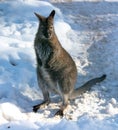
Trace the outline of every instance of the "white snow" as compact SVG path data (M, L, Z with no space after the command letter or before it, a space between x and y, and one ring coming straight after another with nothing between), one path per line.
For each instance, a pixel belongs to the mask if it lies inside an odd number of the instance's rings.
M2 0L0 3L0 130L5 130L9 129L14 130L70 130L74 129L77 130L118 130L118 58L118 4L117 0L72 0L72 2L60 3L64 1L59 1L49 0L45 1L33 0ZM38 25L38 21L34 14L35 11L47 17L54 8L56 10L55 25L55 31L64 48L69 52L75 61L78 69L78 74L77 87L94 77L99 76L103 74L107 74L107 79L103 82L94 86L90 92L86 92L74 101L71 102L67 109L63 118L53 116L59 107L61 103L57 96L52 96L52 103L45 108L40 110L35 114L32 110L32 106L42 101L43 100L41 91L37 85L36 74L36 60L33 46L33 42Z

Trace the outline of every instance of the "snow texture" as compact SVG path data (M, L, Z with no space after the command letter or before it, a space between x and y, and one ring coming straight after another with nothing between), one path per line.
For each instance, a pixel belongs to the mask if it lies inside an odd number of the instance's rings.
M0 130L49 130L98 130L118 130L118 58L118 0L69 0L72 2L53 0L42 1L36 0L2 0L0 3ZM42 101L43 99L41 91L37 84L36 73L36 62L33 44L38 25L38 21L34 14L35 11L47 17L53 9L56 10L55 25L55 31L62 45L72 56L77 66L78 72L78 77L76 87L80 86L88 80L94 77L100 76L103 74L107 74L107 79L103 82L94 86L91 91L85 93L75 100L70 102L70 104L66 110L63 118L58 117L54 117L54 114L59 108L61 101L58 96L52 95L52 103L44 108L35 113L32 110L32 106Z

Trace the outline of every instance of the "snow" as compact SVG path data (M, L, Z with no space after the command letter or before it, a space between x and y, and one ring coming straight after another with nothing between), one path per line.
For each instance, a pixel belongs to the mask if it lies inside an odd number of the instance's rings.
M0 130L5 130L9 129L14 130L60 130L58 129L66 130L90 130L88 129L97 130L118 130L118 79L117 81L118 73L118 63L117 59L118 55L118 17L118 4L116 0L96 0L89 0L85 2L85 0L71 0L74 2L60 3L63 1L55 2L54 3L50 0L45 1L31 0L4 0L0 2L0 72ZM54 117L54 114L60 106L60 98L54 95L52 97L52 103L44 108L35 113L32 110L32 106L42 101L43 100L41 91L37 84L36 75L36 63L33 42L38 25L38 21L34 14L36 12L48 17L51 10L56 9L55 26L55 31L64 48L69 52L75 61L78 69L78 74L77 87L84 83L91 78L104 74L103 73L107 74L107 79L103 82L94 86L90 92L86 92L74 101L71 102L67 109L63 118L58 117Z

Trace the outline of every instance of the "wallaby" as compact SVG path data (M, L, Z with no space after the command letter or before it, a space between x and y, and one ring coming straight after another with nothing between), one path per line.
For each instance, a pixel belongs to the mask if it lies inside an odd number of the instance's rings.
M90 89L93 85L102 81L106 78L106 75L100 76L102 77L95 78L89 81L82 86L76 89L74 89L77 77L77 69L75 63L72 58L69 54L61 45L55 33L53 24L54 20L55 10L53 10L48 17L45 17L40 15L36 13L34 14L38 17L39 21L39 24L38 31L37 31L34 43L35 53L36 53L37 67L37 78L39 86L41 89L43 94L44 100L42 103L35 106L33 106L33 111L36 112L42 106L48 105L50 103L50 99L49 94L50 91L60 95L62 99L62 105L55 115L59 115L63 116L63 112L64 110L67 106L70 99L73 99L77 97L81 94L85 92Z

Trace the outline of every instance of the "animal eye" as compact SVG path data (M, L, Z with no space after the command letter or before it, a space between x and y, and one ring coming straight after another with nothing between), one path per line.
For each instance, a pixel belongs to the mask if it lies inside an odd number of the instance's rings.
M53 26L50 26L50 29L53 30Z

